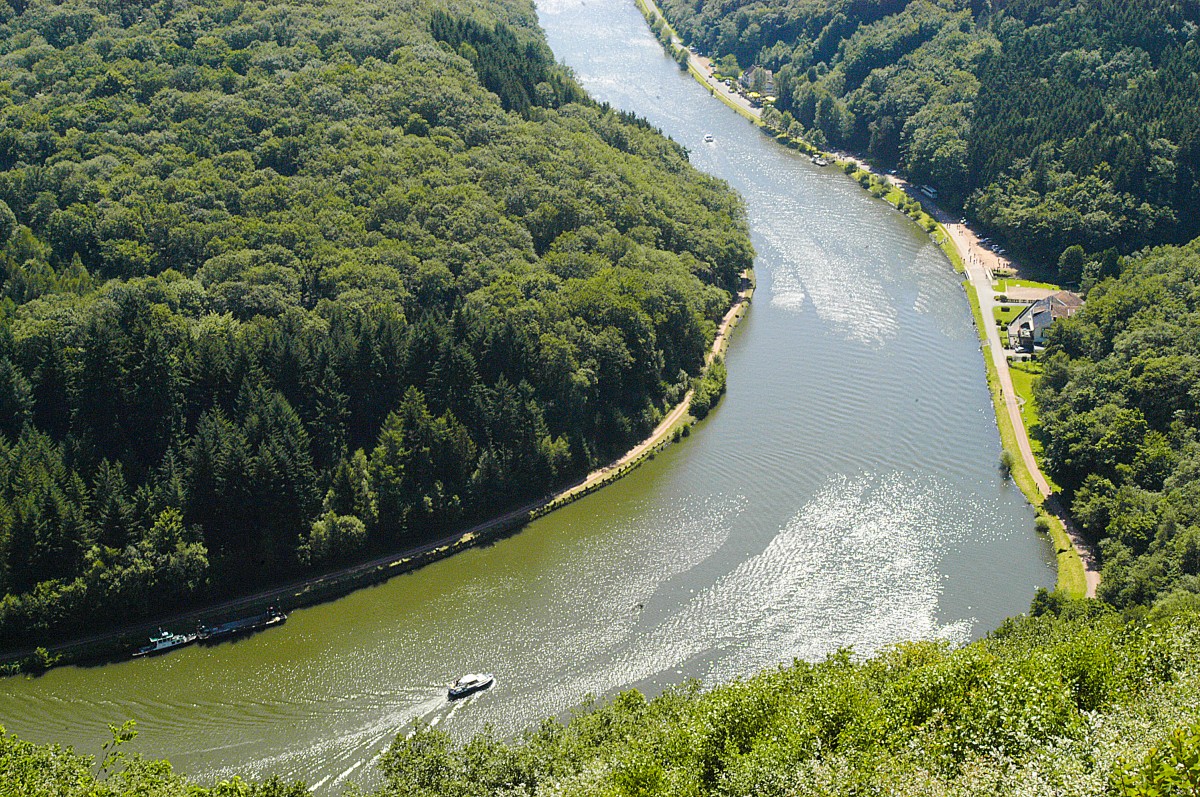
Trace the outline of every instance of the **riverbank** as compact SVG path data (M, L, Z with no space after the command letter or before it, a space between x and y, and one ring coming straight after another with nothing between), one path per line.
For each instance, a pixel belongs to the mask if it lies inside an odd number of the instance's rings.
M916 191L901 177L875 174L868 164L849 153L835 152L836 164L867 189L906 215L933 238L958 272L966 274L966 289L983 350L989 388L1003 449L1011 455L1010 475L1036 513L1036 528L1049 534L1056 550L1057 589L1074 597L1095 597L1100 578L1097 557L1053 492L1034 455L999 335L990 320L994 303L989 264L997 256L980 243L977 236L930 199ZM709 60L688 50L688 72L713 95L766 132L761 112L714 78ZM649 25L661 18L676 52L686 47L653 0L635 0ZM783 143L811 153L819 150L807 143L789 139ZM912 208L914 201L919 204L919 211Z
M992 255L967 226L950 218L942 209L929 202L930 208L959 251L966 267L968 290L988 365L989 386L1005 451L1011 453L1015 447L1019 455L1011 463L1012 477L1043 521L1054 542L1059 566L1058 588L1067 593L1094 598L1100 581L1098 558L1071 519L1041 469L1034 454L1022 414L1018 393L1014 387L1006 353L995 324L990 322L994 315L995 301L987 255Z
M654 0L634 0L648 25L654 26L657 19L661 21L670 38L671 56L676 57L681 50L687 50L687 68L689 73L702 85L709 89L710 94L756 125L761 126L761 109L754 107L741 95L713 77L709 59L699 56L685 47L682 40L661 11Z
M901 177L875 174L870 165L850 154L837 152L840 164L851 164L856 171L852 176L870 175L870 185L859 179L863 187L874 191L871 185L888 186L889 193L881 196L900 211L900 196L921 207L922 215L906 214L930 233L960 273L966 276L965 287L984 355L986 377L1009 474L1035 512L1035 526L1050 536L1056 552L1057 589L1072 597L1095 597L1100 579L1098 557L1071 519L1042 471L1035 455L1023 417L1020 398L1013 384L1006 352L994 323L995 293L992 284L994 273L1003 268L1011 271L1011 263L1005 263L962 221L955 218Z
M0 675L13 675L23 672L41 672L53 666L91 661L118 660L145 641L159 626L187 630L201 623L210 624L261 611L272 605L287 611L339 598L359 588L387 580L473 547L491 542L518 531L522 526L620 479L681 438L675 431L693 423L688 411L694 391L691 387L649 435L618 459L550 495L453 534L317 576L297 579L276 587L156 618L152 621L141 621L48 647L17 649L0 652ZM719 324L698 381L717 358L725 355L734 329L746 315L755 287L753 270L741 274L741 287Z
M888 186L887 193L877 193L900 211L903 199L920 206L921 214L905 213L926 231L948 256L957 271L966 275L965 287L984 355L987 381L1003 449L1009 455L1006 462L1011 477L1035 511L1037 529L1050 535L1056 551L1057 577L1056 588L1073 597L1095 597L1100 578L1097 556L1080 533L1056 496L1034 455L1022 415L1018 395L1013 385L1006 354L994 322L990 323L995 305L992 274L999 265L997 255L986 248L975 233L902 178L892 175L876 175L864 161L845 153L836 153L839 165L852 164L861 185L874 193L883 186Z
M850 154L838 152L837 161L853 177L858 177L861 185L903 212L931 236L966 280L965 287L984 355L987 380L1003 451L1009 455L1006 462L1011 477L1035 511L1035 526L1050 536L1056 552L1057 575L1056 588L1072 597L1095 597L1100 578L1097 556L1068 515L1040 468L1032 448L1010 372L1006 353L992 319L995 302L991 279L999 260L969 228L901 178L894 175L876 175L868 164ZM903 210L903 201L921 208L919 213Z

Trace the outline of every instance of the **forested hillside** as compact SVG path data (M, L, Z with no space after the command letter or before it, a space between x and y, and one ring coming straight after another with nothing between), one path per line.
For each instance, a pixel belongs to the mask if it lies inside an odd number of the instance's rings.
M352 0L144 2L0 2L0 600L0 645L32 642L255 585L446 530L532 498L622 450L649 428L693 378L751 252L740 202L724 185L691 169L685 151L639 121L590 102L545 46L529 3Z
M1195 106L1200 94L1200 1L1196 0L816 0L664 0L662 9L686 41L747 68L756 63L776 71L777 126L820 145L847 147L888 164L899 164L917 183L932 183L951 206L963 208L1012 249L1049 266L1056 264L1063 250L1076 244L1095 254L1111 248L1125 254L1150 244L1186 241L1200 233L1200 118Z
M797 663L703 692L685 686L650 702L634 691L582 709L566 724L550 719L518 741L483 734L461 745L435 728L399 737L377 763L385 781L374 797L488 797L513 794L630 797L700 795L963 795L1183 797L1200 789L1200 641L1197 615L1164 613L1131 625L1101 604L1065 604L1044 593L1034 603L1034 616L1012 619L990 637L954 651L939 642L907 643L860 662L841 652L820 663ZM226 782L212 789L193 786L162 763L123 758L120 746L107 768L114 775L98 781L91 760L0 734L0 782L21 795L90 796L300 797L308 792L302 784Z
M1084 311L1054 327L1037 395L1047 459L1054 476L1067 491L1072 514L1088 534L1099 541L1104 562L1100 595L1123 608L1163 601L1200 603L1200 238L1185 247L1160 247L1123 262L1120 276L1103 281L1090 291Z

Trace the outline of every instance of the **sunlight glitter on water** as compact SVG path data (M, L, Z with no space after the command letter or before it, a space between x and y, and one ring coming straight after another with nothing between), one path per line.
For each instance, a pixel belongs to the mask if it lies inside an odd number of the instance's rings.
M928 507L938 505L944 488L931 479L924 491L912 492L911 477L894 474L883 476L835 477L759 552L684 602L651 629L634 628L611 649L591 647L594 660L615 659L608 667L590 667L584 661L578 669L582 682L561 685L564 692L582 687L599 694L673 670L698 657L713 662L701 682L711 685L795 658L815 660L846 646L863 655L908 638L943 639L958 645L968 640L974 620L968 618L946 623L937 621L941 558L962 527L931 534L929 528L944 523L930 514Z
M631 1L549 0L538 8L556 54L572 65L595 98L643 115L688 146L695 166L725 179L745 196L756 248L759 291L728 352L729 392L696 433L618 483L539 520L517 535L329 603L296 611L285 626L235 644L188 649L159 660L51 672L39 679L7 681L0 710L7 728L37 741L63 741L95 754L108 736L106 723L139 720L138 748L210 783L235 773L303 778L327 795L374 775L373 758L421 719L461 739L488 727L512 736L595 695L636 686L652 694L692 676L709 685L799 656L815 660L846 644L862 654L912 636L962 641L1027 608L1035 587L1053 584L1053 551L1034 536L1030 509L996 471L999 445L974 329L958 279L928 237L833 169L822 170L780 146L717 102L665 57ZM447 705L444 685L476 667L499 674L497 687L467 704ZM706 131L716 135L715 147L698 143Z

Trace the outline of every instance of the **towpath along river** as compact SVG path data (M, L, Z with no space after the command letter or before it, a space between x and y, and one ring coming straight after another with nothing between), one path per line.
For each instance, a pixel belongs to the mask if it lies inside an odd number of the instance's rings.
M644 116L690 149L693 164L729 182L746 197L756 247L758 291L728 350L729 393L718 409L686 440L619 482L532 524L522 533L327 604L294 612L284 626L240 641L103 667L61 668L40 678L0 680L0 717L5 728L35 741L58 741L94 753L109 736L107 724L137 719L141 734L132 746L203 780L276 773L317 785L318 794L337 794L349 780L370 778L372 756L419 718L462 736L492 725L499 734L514 733L595 696L634 686L653 692L692 676L710 684L797 657L815 658L848 644L863 652L913 637L965 641L1027 607L1036 587L1053 585L1052 550L1034 532L1031 510L998 471L1000 447L975 331L959 278L929 238L845 177L778 146L678 69L651 35L632 0L543 0L538 9L553 48L595 97ZM464 672L496 672L496 687L453 705L445 701L445 686Z

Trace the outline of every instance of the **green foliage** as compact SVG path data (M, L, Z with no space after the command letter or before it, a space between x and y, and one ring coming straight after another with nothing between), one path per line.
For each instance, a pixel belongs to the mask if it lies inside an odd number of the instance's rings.
M577 102L585 99L582 90L561 71L555 68L555 60L548 46L540 40L520 41L514 30L503 22L498 22L490 29L472 18L454 17L440 9L435 9L430 20L430 31L436 40L444 43L470 61L484 86L497 95L506 109L518 111L528 116L532 106L555 107L570 102Z
M737 4L664 0L663 11L686 40L745 65L757 64L776 71L777 110L791 114L814 145L850 147L879 162L901 165L915 183L937 185L941 202L966 209L1016 251L1052 268L1064 250L1076 245L1091 253L1113 248L1128 253L1150 244L1185 241L1200 233L1200 217L1192 210L1200 198L1200 125L1192 106L1200 91L1200 6L1149 0L1121 3L1064 0L1052 4L905 1L848 3L829 0L757 0ZM1078 284L1072 259L1060 280Z
M302 541L297 551L297 558L305 565L345 558L359 551L367 541L367 530L364 522L354 515L338 515L332 512L328 512L314 522L307 537Z
M690 55L689 51L685 46L680 46L674 50L674 58L681 71L687 72Z
M1155 749L1140 762L1128 764L1113 774L1111 785L1112 793L1124 797L1192 797L1200 793L1200 724L1178 729L1160 746Z
M221 0L139 6L34 0L0 13L0 626L0 646L12 647L262 585L328 562L423 540L539 496L628 448L700 369L716 325L752 256L742 205L726 185L689 168L686 151L638 119L591 102L547 49L530 3L483 0L451 8L436 3L318 2L243 4Z
M1200 447L1197 443L1200 415L1196 386L1200 370L1200 300L1194 286L1200 271L1200 239L1184 247L1161 247L1125 262L1120 278L1102 282L1089 293L1086 309L1052 331L1042 378L1036 388L1047 462L1053 477L1067 492L1072 514L1088 534L1099 541L1104 561L1100 595L1120 606L1148 605L1176 590L1200 594Z
M0 726L0 794L24 797L207 797L308 797L308 789L300 782L286 783L275 777L259 783L247 782L237 777L208 788L191 783L175 773L168 762L146 760L139 755L126 752L122 746L138 735L131 720L121 727L109 725L114 738L104 745L107 754L96 771L94 759L54 745L40 746L27 742L7 733Z
M722 358L715 358L711 364L697 384L688 410L696 419L703 419L719 401L721 396L725 393L727 372Z
M1001 451L999 465L1002 474L1006 479L1010 479L1014 461L1013 455L1009 450L1005 449Z

